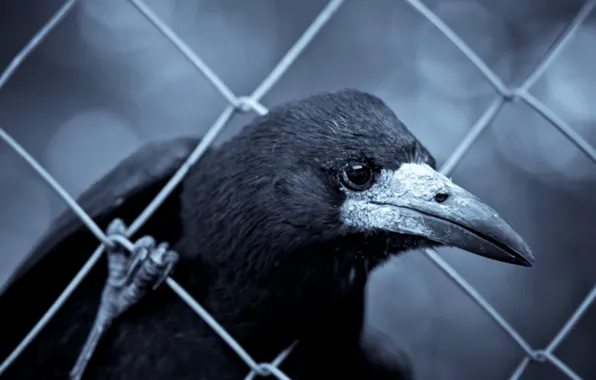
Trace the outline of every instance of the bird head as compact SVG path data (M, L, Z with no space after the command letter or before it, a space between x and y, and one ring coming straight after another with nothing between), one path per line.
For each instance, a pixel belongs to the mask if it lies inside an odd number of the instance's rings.
M220 160L233 160L235 172L226 172L227 184L219 187L228 191L226 213L221 219L234 226L234 239L224 244L233 245L231 250L246 255L242 265L250 262L250 270L266 272L280 281L293 282L295 289L311 286L313 294L324 294L320 284L343 289L365 283L369 271L392 255L412 249L433 246L450 246L493 259L517 265L530 266L533 258L530 248L511 226L488 205L437 171L435 160L385 103L373 95L355 90L348 89L330 93L321 93L274 108L266 115L255 119L219 152ZM232 261L221 254L222 266L232 267ZM265 255L266 251L274 251L275 255ZM234 274L244 269L236 266ZM216 227L220 230L227 228L223 224Z
M435 160L428 151L380 99L364 92L349 89L331 93L321 93L274 110L266 118L276 123L261 123L258 129L248 132L267 145L262 147L268 155L275 156L275 183L277 198L281 204L277 212L284 216L285 223L318 233L322 239L349 235L378 236L396 242L401 239L412 246L436 245L453 246L488 258L529 267L534 259L529 247L510 225L491 207L436 170Z

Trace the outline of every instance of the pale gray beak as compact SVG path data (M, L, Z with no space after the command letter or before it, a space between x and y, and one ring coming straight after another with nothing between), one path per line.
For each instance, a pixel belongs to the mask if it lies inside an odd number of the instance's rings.
M346 225L363 230L379 229L397 233L420 236L441 244L455 247L493 259L523 266L531 266L534 257L528 245L498 213L469 192L456 185L446 177L424 164L403 164L397 171L382 171L376 183L368 190L361 192L349 192L342 208L342 218Z

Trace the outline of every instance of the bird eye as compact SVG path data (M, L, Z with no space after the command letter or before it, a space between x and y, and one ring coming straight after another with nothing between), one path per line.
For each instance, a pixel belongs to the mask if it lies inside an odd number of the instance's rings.
M362 191L368 189L372 184L373 177L373 173L372 169L368 166L363 164L352 164L346 166L342 169L340 179L343 185L348 188L355 191Z

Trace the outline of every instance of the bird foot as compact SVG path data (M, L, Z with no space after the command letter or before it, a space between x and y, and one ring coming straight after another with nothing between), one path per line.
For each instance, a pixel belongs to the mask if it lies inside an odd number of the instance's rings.
M179 258L177 253L169 249L168 243L157 244L151 236L144 236L134 243L131 254L127 254L126 249L119 244L107 249L108 267L108 277L103 290L99 307L94 324L74 367L70 373L70 379L75 380L80 380L101 338L114 319L139 302L149 289L155 289L168 277ZM116 218L108 227L107 232L109 236L125 235L126 227L122 220Z

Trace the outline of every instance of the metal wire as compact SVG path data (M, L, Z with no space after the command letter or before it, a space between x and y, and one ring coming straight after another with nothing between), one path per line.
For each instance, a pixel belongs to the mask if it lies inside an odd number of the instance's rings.
M257 88L252 96L240 98L233 94L209 67L143 2L136 0L130 0L145 17L149 19L156 28L177 47L182 54L232 103L222 113L184 163L154 199L134 221L126 231L126 235L130 236L138 231L183 179L190 168L202 155L228 123L235 111L253 110L260 115L267 113L267 109L259 103L259 99L274 85L327 22L344 0L333 0L326 6L266 79ZM102 254L106 244L111 244L111 240L101 230L87 213L79 206L47 171L10 136L0 128L0 137L34 168L40 175L57 193L103 244L98 247L74 278L28 334L3 362L0 366L0 376L11 365L54 316L95 265ZM172 279L168 278L165 283L211 327L239 356L251 369L249 377L254 375L273 376L279 379L289 379L277 367L289 355L294 344L281 353L272 364L266 363L258 364L250 356L201 305L196 302L189 294ZM27 55L44 39L72 7L75 1L71 1L60 9L44 27L17 56L2 75L3 83L11 77Z
M225 109L182 165L159 193L127 229L126 236L130 237L141 228L185 177L191 166L195 164L236 113L252 111L260 115L265 115L268 111L259 101L274 86L341 6L345 0L331 0L258 87L248 96L236 96L197 54L162 20L142 0L129 0L148 21L179 50L228 101L230 105ZM485 76L499 95L489 106L468 132L442 167L440 171L448 176L456 168L470 148L490 125L505 103L513 101L522 101L541 115L592 160L596 164L596 150L549 108L528 92L561 52L596 5L596 0L587 1L529 77L517 88L508 87L469 46L431 10L419 0L404 0L429 22L463 53L466 58ZM62 306L98 261L105 247L117 242L126 247L132 246L131 242L122 237L107 236L93 220L42 166L6 132L0 128L0 138L4 141L34 169L66 203L101 243L53 304L27 335L0 366L0 375L12 364ZM510 379L519 379L532 361L543 362L548 361L570 379L582 379L555 355L554 351L575 326L587 309L596 299L596 285L544 350L535 349L452 267L432 249L426 249L426 256L474 301L525 351L526 355L514 371ZM256 375L271 376L280 379L290 379L278 368L295 346L296 342L281 353L270 363L258 363L225 331L221 325L177 283L171 278L167 278L166 284L225 341L251 369L245 380L252 380ZM17 55L0 76L0 89L6 84L27 57L66 16L77 0L68 0Z
M51 18L31 39L27 44L14 58L0 76L0 90L8 81L14 74L24 61L31 53L68 14L74 7L77 0L67 0Z
M522 100L540 114L584 153L591 160L596 164L596 150L567 124L545 105L528 92L570 41L573 34L577 31L596 5L596 0L588 0L573 19L534 71L519 88L510 89L498 76L454 31L423 3L418 0L405 0L408 4L425 18L455 46L462 52L465 56L485 77L493 86L500 96L485 111L474 127L469 131L441 170L446 175L450 174L480 135L490 124L505 102ZM556 347L569 333L596 297L596 288L589 294L566 324L549 345L546 352L533 349L529 344L462 276L433 250L426 249L427 257L465 292L471 298L525 351L527 355L513 373L510 379L518 379L523 373L531 360L540 361L548 360L565 375L572 379L582 379L552 353Z

